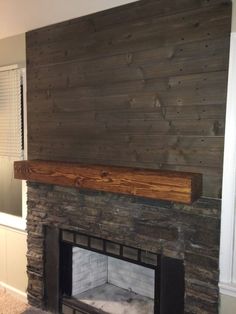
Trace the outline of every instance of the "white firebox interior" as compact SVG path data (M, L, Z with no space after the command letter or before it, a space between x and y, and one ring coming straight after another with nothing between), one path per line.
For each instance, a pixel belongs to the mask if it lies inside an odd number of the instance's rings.
M80 248L74 247L73 250L73 270L72 295L81 301L113 314L131 313L137 313L154 314L154 293L155 271L151 269L128 262Z
M107 256L95 253L87 250L73 247L73 269L72 276L73 280L72 285L72 296L77 295L86 291L102 285L106 283L107 281L108 267L108 263Z

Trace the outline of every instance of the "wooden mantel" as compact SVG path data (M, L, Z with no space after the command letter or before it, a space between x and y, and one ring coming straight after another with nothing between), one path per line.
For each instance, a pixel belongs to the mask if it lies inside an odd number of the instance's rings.
M201 196L202 186L202 174L188 173L174 171L154 170L109 166L91 165L72 163L34 160L32 161L16 161L14 165L14 175L16 179L26 180L30 181L56 185L101 191L133 195L155 199L172 201L189 204Z

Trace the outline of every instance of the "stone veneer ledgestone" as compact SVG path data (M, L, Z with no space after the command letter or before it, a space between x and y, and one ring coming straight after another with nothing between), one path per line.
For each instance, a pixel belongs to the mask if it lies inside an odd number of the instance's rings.
M185 268L185 314L195 313L197 314L218 313L219 248L220 226L220 200L202 198L191 205L185 205L164 201L160 201L101 192L85 191L44 184L28 183L28 216L27 220L28 242L28 275L29 279L28 290L28 298L31 305L44 308L44 226L55 226L59 228L77 231L145 250L184 260Z

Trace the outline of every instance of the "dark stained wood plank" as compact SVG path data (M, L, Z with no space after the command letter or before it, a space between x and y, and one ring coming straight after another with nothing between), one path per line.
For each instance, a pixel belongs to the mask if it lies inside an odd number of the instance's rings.
M29 85L30 91L28 95L30 101L35 98L40 98L44 99L53 98L64 100L65 96L67 100L84 97L101 97L106 96L134 94L138 92L143 94L150 93L156 93L156 101L159 101L159 105L169 105L161 102L161 96L169 96L181 97L186 89L187 87L189 93L191 92L195 96L204 94L206 97L202 99L207 99L208 95L211 96L213 88L218 88L223 95L226 95L227 87L228 71L215 71L217 72L202 73L165 77L161 78L147 79L134 77L132 81L122 81L114 83L102 83L98 85L86 85L80 84L76 81L73 83L60 81L60 79L55 80L54 83L47 86L41 85L32 85L29 80ZM160 98L157 97L160 93ZM216 104L217 102L212 102Z
M38 118L40 121L46 112L50 117L53 115L67 115L72 113L75 115L79 114L79 115L84 117L95 112L102 114L112 114L114 115L123 113L124 115L133 113L142 114L149 114L154 113L158 115L158 119L164 119L168 120L183 119L187 120L196 119L224 119L226 109L224 104L199 104L194 106L190 104L185 105L161 106L155 94L139 95L132 97L126 95L106 97L88 98L82 100L87 102L85 107L81 99L75 100L68 100L65 107L65 101L58 99L36 100L32 102L28 102L30 105L28 111L32 119Z
M75 138L71 137L66 138L66 141L69 143L82 146L87 145L87 147L95 145L99 146L100 145L112 146L112 144L115 146L122 145L126 145L130 147L140 147L154 149L168 149L170 146L174 149L198 149L203 150L210 147L210 149L215 150L222 150L224 142L224 136L194 136L172 135L141 134L136 134L132 135L126 134L111 134L107 133L100 136L97 133L90 137L79 137ZM43 141L37 143L41 144L44 142L50 143L50 135L45 132L41 134ZM54 142L59 142L62 140L58 137ZM32 143L34 141L31 139Z
M149 121L144 119L138 120L124 120L124 121L113 119L110 121L97 123L93 120L85 121L77 121L76 118L68 120L64 119L53 120L53 118L49 121L44 123L42 119L38 119L38 124L29 126L29 139L34 137L38 138L42 136L42 139L48 138L53 140L60 136L60 140L64 139L69 141L70 136L75 142L77 138L82 138L88 139L94 136L98 136L101 138L110 134L110 136L119 134L132 135L153 135L157 134L162 135L202 136L224 136L224 126L225 122L224 119L206 119L198 120L200 119L180 120L151 120Z
M20 161L14 163L14 177L18 179L65 186L75 187L81 189L91 189L100 191L104 191L116 193L127 194L151 198L174 201L189 204L201 196L202 178L201 174L175 172L173 171L156 171L140 169L119 167L97 166L77 164L42 161Z
M52 160L54 155L53 152L60 150L60 154L61 160L65 160L72 161L76 160L81 161L81 158L87 158L94 161L101 160L106 161L108 156L112 161L120 160L125 164L129 161L135 164L136 162L143 163L161 164L164 163L181 165L219 167L222 165L223 159L223 148L207 150L197 148L195 149L179 149L168 147L164 149L152 146L140 146L134 145L132 146L128 145L124 148L125 145L99 145L95 143L91 145L84 144L84 145L73 143L64 143L59 141L52 144L48 141L42 144L38 143L38 146L32 144L30 147L34 155L38 155L44 160L48 155ZM68 156L73 147L75 152L72 158Z
M83 94L83 88L73 89L60 90L54 90L53 92L49 89L38 91L31 91L30 83L29 86L30 90L28 93L28 103L32 109L31 111L39 111L39 107L43 111L46 106L50 105L54 112L60 110L66 112L75 112L86 111L93 108L94 111L108 109L112 106L117 108L117 110L127 108L147 108L147 112L151 109L166 106L177 106L180 108L183 106L214 105L220 105L225 104L227 91L225 81L215 87L209 87L208 90L196 90L196 87L186 88L183 93L182 90L175 90L171 89L162 91L158 87L152 91L146 91L140 88L123 94L121 90L113 94L108 92L107 96L101 89L98 95L99 88L95 89L91 88L91 92L88 88Z
M88 120L88 126L90 123L106 123L110 121L123 123L128 123L131 121L144 121L148 122L167 121L167 122L181 120L192 120L201 121L223 119L225 115L225 106L221 105L195 106L169 106L171 107L162 106L150 108L130 108L128 105L127 108L117 107L111 104L111 108L105 108L105 110L100 109L100 110L81 108L81 111L78 102L75 110L68 108L58 107L55 102L49 110L49 107L47 113L51 123L58 122L62 126L68 124L65 122L71 120L71 124L78 122L78 127L85 119ZM45 111L38 109L40 110L30 110L29 113L32 119L38 118L39 123L45 121ZM78 114L82 121L77 120ZM72 113L74 113L74 118L70 117ZM31 127L37 127L36 125Z

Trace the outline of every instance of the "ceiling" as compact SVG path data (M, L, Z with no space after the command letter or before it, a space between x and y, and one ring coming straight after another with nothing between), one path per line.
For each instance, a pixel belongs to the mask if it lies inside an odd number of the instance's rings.
M81 16L98 11L104 10L113 7L128 3L138 1L136 0L65 0L0 0L0 39L23 33L30 30L51 24Z

